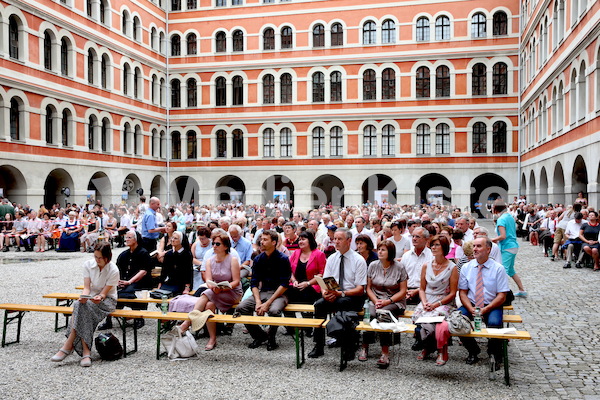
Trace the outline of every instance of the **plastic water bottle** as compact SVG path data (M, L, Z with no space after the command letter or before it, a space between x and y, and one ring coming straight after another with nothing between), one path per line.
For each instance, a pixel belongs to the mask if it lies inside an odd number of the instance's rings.
M161 300L162 300L161 305L161 311L163 315L166 315L168 312L168 299L166 295L162 295Z
M367 299L364 304L364 313L363 320L366 324L370 324L371 317L370 315L370 311L369 300Z
M481 332L482 328L482 318L480 308L476 308L475 310L474 321L474 331L477 332Z

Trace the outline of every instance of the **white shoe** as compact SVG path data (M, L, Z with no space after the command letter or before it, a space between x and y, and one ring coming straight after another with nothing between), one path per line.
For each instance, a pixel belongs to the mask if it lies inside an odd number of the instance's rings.
M81 358L80 362L80 366L83 367L90 367L92 363L91 360L91 355L85 355Z
M69 351L66 350L61 348L61 349L58 350L63 354L52 356L50 360L54 362L60 362L62 361L73 352L73 348Z

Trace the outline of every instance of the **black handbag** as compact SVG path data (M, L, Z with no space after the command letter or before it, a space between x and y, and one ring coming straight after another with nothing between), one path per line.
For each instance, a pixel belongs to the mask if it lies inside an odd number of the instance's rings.
M111 361L116 360L121 358L123 354L123 349L117 337L110 333L100 333L95 340L96 349L103 360Z
M149 293L151 298L156 299L161 299L163 295L169 298L173 297L174 294L173 291L161 289L156 289Z

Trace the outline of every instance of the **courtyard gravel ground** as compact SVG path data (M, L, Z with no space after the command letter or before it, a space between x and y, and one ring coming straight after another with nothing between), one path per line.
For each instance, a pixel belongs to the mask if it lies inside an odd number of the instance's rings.
M501 373L495 381L488 381L486 358L474 367L464 364L466 352L456 339L450 350L450 360L445 367L437 367L433 361L416 361L416 353L410 350L411 338L402 335L402 344L394 350L392 364L388 370L379 370L374 366L379 354L377 346L372 346L368 362L351 361L345 371L338 373L339 349L326 349L326 356L316 360L309 359L301 369L295 369L294 343L291 337L278 334L279 349L268 353L264 347L253 350L247 348L250 339L237 324L232 335L220 337L216 349L189 360L172 362L165 359L155 360L156 321L149 321L139 332L139 351L124 359L111 362L102 361L94 350L92 368L80 368L78 356L71 356L62 363L53 363L48 360L60 347L64 340L64 331L55 333L53 329L54 315L42 313L29 313L25 316L20 343L0 349L0 392L5 399L94 399L98 398L131 399L188 398L243 399L311 397L316 398L408 398L420 393L431 399L473 398L502 399L600 399L599 373L600 369L600 323L597 308L599 274L587 269L562 270L562 262L553 262L543 257L540 248L523 243L517 258L517 269L529 293L529 298L515 300L515 312L523 317L525 323L516 327L531 331L534 341L511 341L509 351L512 386L505 386ZM81 264L92 256L87 254L31 253L11 253L0 254L0 302L53 304L52 300L41 299L42 294L53 292L73 292L75 286L82 284ZM207 339L199 339L201 349ZM312 348L309 338L307 352Z

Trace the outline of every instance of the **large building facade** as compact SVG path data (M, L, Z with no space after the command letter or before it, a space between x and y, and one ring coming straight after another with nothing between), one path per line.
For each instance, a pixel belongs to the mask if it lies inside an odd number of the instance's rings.
M325 204L348 205L385 200L404 204L439 199L465 208L498 195L509 197L522 193L537 201L569 201L581 189L595 202L600 151L598 147L600 96L599 55L600 15L598 2L583 0L526 1L355 1L207 0L133 1L101 0L46 0L0 2L0 66L0 188L10 200L32 205L70 202L83 203L92 197L108 204L135 200L140 189L171 203L183 201L209 205L238 198L247 203L264 203L278 195L292 201L299 210Z

